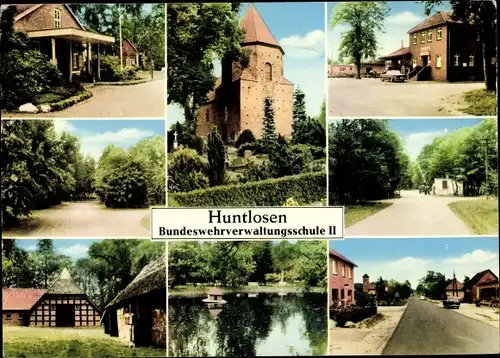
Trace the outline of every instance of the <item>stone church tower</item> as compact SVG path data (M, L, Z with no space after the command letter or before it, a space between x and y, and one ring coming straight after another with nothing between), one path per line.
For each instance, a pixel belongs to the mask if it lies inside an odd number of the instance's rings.
M290 138L292 131L293 91L293 84L284 77L283 70L283 61L284 51L274 37L253 4L251 4L245 14L240 24L246 33L241 44L242 48L251 50L248 67L242 70L238 64L223 65L222 72L231 71L232 81L228 86L228 93L223 101L221 82L223 78L218 78L216 82L215 91L208 94L208 103L200 108L197 120L197 135L206 136L211 133L213 127L217 126L224 140L230 143L235 141L241 132L249 128L257 139L263 136L264 101L267 96L273 98L276 129L277 133Z

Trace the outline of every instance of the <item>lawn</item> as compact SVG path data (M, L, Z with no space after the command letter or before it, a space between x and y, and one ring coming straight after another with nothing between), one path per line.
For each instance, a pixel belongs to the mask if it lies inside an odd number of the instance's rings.
M467 107L460 109L465 113L476 116L495 116L497 113L496 92L489 91L489 92L483 89L478 89L463 93L463 98L467 105Z
M73 328L21 327L3 326L3 344L4 356L9 358L14 357L34 357L38 358L46 357L97 358L132 357L164 357L166 353L166 348L141 347L129 348L126 343L117 338L110 337L104 333L103 328Z
M454 213L471 229L474 234L483 235L494 234L498 234L499 227L498 226L498 199L479 199L475 200L459 201L450 203L449 206Z
M345 206L345 227L349 227L358 222L363 220L368 217L392 205L392 203L387 203L376 202L372 203L365 203L361 205Z

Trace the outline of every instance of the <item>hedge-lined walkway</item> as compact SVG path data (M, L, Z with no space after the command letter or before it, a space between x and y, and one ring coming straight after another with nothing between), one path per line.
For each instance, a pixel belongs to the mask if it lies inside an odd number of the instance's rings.
M46 209L33 211L32 216L19 228L4 229L2 234L6 237L150 237L149 229L142 224L142 219L150 215L150 209L107 209L96 201L86 201L82 202L76 202L66 203Z

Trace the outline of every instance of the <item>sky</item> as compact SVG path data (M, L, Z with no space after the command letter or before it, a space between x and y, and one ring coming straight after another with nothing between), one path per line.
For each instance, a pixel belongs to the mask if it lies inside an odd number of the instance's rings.
M381 276L388 280L393 279L401 282L407 280L411 283L413 288L417 287L419 279L424 276L428 270L444 273L446 278L451 278L454 270L458 280L462 282L465 276L471 277L482 270L491 269L498 277L499 257L499 237L491 238L474 237L468 238L427 238L381 239L350 239L330 241L329 246L356 264L357 266L354 270L356 283L362 283L362 275L369 274L371 283L375 281Z
M390 120L389 123L390 128L400 135L406 152L409 156L411 160L415 160L418 156L422 148L426 145L432 143L433 139L437 137L460 128L474 126L480 123L481 119L463 119L402 119Z
M55 250L59 254L67 255L68 256L75 260L86 257L87 256L89 247L94 243L103 241L100 239L59 239L57 240L52 240ZM30 239L20 239L15 241L18 247L28 251L32 251L36 250L38 240Z
M325 96L324 76L325 72L325 3L317 3L258 3L254 4L266 24L285 52L284 60L284 76L295 85L295 88L299 87L306 94L306 109L309 116L316 116L320 114L321 105ZM183 123L184 119L181 107L170 105L168 109L168 121L169 125L178 121ZM221 71L219 62L214 60L215 71L214 75L218 77ZM241 18L250 4L244 3L241 8L240 16Z
M112 144L124 149L128 149L143 139L152 137L156 135L165 136L165 122L162 120L53 120L56 131L67 131L78 137L81 145L81 153L84 155L91 154L97 161L107 145Z
M389 16L385 20L384 24L385 32L377 34L378 50L378 57L387 55L401 48L401 41L403 41L403 47L409 46L409 39L408 30L417 25L425 19L425 8L424 4L413 1L389 1L388 4L390 8ZM331 30L329 25L331 18L333 9L336 4L331 2L327 4L328 11L327 12L328 19L327 50L328 58L338 60L338 49L341 39L341 34L350 28L343 25ZM450 7L449 2L444 1L442 5L434 8L433 13L439 11L449 11Z

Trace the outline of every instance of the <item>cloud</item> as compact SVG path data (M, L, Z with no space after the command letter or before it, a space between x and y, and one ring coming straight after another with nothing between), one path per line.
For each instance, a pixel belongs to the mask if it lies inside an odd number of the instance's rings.
M325 50L325 33L321 30L315 30L308 33L304 36L299 36L295 35L290 37L282 38L279 42L288 57L293 58L299 58L303 59L323 57Z
M89 247L85 245L81 244L75 244L75 245L68 247L63 248L59 248L57 249L58 253L69 256L73 258L79 258L87 255Z
M402 25L407 27L410 24L418 23L424 20L424 18L417 15L409 11L403 11L405 12L398 13L394 15L392 15L386 18L386 24L391 25L398 25L398 26Z
M409 156L411 160L415 160L424 146L431 143L437 137L442 135L446 133L446 130L442 131L434 132L425 132L413 133L403 136L402 139L406 152Z
M66 132L74 132L76 128L75 129L74 125L69 122L65 120L55 120L53 121L54 125L54 128L57 133Z
M486 269L490 269L496 274L498 274L498 264L499 256L498 252L494 252L477 249L469 253L453 257L446 257L442 259L434 259L414 257L410 256L402 257L392 261L356 261L358 265L355 271L356 282L362 282L362 275L366 273L370 276L370 281L376 281L380 276L388 280L394 279L401 282L407 280L411 283L413 288L417 287L419 279L425 276L426 272L431 270L443 273L448 278L452 277L454 271L459 281L463 281L464 276L472 277L476 273Z

